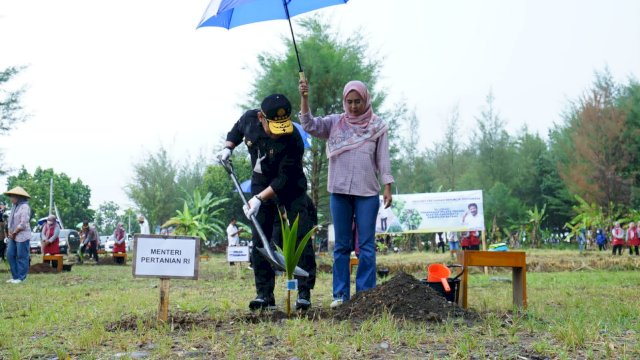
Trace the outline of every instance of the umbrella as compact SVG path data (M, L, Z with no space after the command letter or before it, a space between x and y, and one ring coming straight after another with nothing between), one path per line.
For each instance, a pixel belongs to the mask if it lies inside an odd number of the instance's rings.
M243 193L251 193L251 181L250 179L245 181L240 184L240 187ZM233 191L235 192L239 191L237 189Z
M305 132L300 124L295 122L292 122L293 124L298 130L302 138L304 144L304 148L307 149L307 148L311 148L311 136L306 132Z
M304 74L300 59L290 18L294 16L325 7L347 3L348 0L211 0L197 28L208 26L221 27L228 29L247 24L271 20L284 19L288 20L299 69L301 79L304 79Z

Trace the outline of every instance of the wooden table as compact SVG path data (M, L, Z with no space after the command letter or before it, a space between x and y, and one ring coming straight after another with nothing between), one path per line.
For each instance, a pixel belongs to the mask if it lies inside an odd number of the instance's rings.
M114 263L116 258L122 258L123 260L123 265L126 265L127 258L127 254L125 253L119 253L121 252L115 253L114 251L113 255Z
M357 258L350 258L350 262L349 267L350 275L353 271L353 268L358 266L359 264L359 259Z
M464 267L461 284L461 294L459 300L459 304L464 308L468 308L468 270L469 266L506 267L512 267L513 304L521 308L527 308L526 277L526 253L521 251L509 251L505 252L489 251L463 251L458 259Z
M57 261L57 272L62 272L63 266L63 255L57 254L55 255L43 255L43 262L48 261Z

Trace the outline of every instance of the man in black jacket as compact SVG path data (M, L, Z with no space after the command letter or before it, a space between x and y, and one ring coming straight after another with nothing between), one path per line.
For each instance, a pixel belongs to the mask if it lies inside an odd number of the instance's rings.
M313 226L312 214L310 214L306 196L307 180L303 170L302 162L304 147L301 136L290 120L291 104L284 95L276 94L264 98L260 109L249 110L237 121L227 136L224 149L218 153L218 159L228 160L234 148L244 141L250 154L253 171L251 181L251 191L253 196L248 202L250 206L243 208L248 219L254 214L265 234L281 246L281 237L273 237L274 224L279 224L278 206L283 206L292 222L299 215L298 242ZM250 309L255 310L275 307L274 291L275 283L275 273L268 261L257 250L262 244L254 227L253 232L253 245L252 257L257 297L249 303ZM298 298L296 302L296 309L305 310L311 307L310 291L314 288L316 273L316 263L312 243L308 242L303 252L299 266L309 273L309 278L298 278Z

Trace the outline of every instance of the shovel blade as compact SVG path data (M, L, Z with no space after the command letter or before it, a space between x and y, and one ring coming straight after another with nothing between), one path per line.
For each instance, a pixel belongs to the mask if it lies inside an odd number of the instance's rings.
M284 257L280 252L276 251L273 252L273 257L270 256L269 252L262 247L256 249L263 255L263 256L271 265L275 270L286 271ZM297 266L294 271L294 276L303 277L307 277L309 276L308 272L301 268Z
M309 277L309 276L308 272L301 268L297 266L296 267L294 271L294 276L303 277ZM275 250L274 255L280 263L284 266L285 262L284 257L280 252L276 251Z

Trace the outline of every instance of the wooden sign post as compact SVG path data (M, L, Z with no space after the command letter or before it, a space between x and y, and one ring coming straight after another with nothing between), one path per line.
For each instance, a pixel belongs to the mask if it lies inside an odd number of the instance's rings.
M198 280L200 239L196 237L145 235L135 235L134 240L134 261L132 269L134 277L151 277L160 279L160 300L158 310L158 320L165 322L168 320L170 278Z
M169 292L170 278L160 278L160 300L158 314L158 320L165 322L168 320L169 298Z

